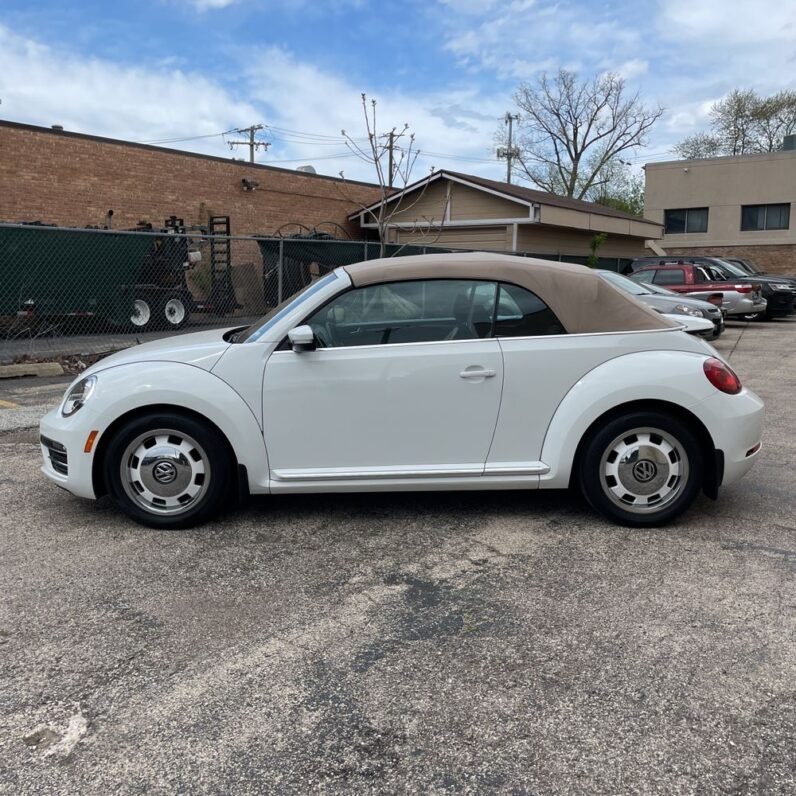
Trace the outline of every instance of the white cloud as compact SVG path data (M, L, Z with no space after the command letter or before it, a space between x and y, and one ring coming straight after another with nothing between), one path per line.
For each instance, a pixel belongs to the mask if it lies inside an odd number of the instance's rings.
M641 76L647 73L649 65L648 61L638 58L634 58L617 65L611 67L612 71L617 73L626 80L632 80Z
M762 48L766 43L779 42L787 44L791 52L796 52L796 4L788 2L762 4L757 0L662 0L660 21L663 27L675 33L679 38L697 40L709 47L740 45L751 45L756 48Z
M463 6L468 14L446 14L441 22L445 31L445 48L460 60L463 65L488 70L507 80L528 80L543 71L551 71L560 67L586 71L600 64L607 70L615 69L621 64L628 64L627 52L641 51L641 32L630 28L619 16L608 13L603 5L593 6L571 0L539 1L529 0L483 6L463 0L439 0L446 5Z
M320 173L337 174L342 168L350 179L373 180L373 167L352 156L339 133L343 128L359 139L365 134L359 95L371 86L359 86L277 47L245 55L247 77L240 89L246 99L200 74L178 70L165 62L158 68L131 67L50 48L0 25L0 107L5 118L45 126L61 124L68 130L133 141L156 142L190 136L209 135L259 122L281 129L264 131L264 138L273 140L268 153L258 153L258 161L291 168L312 162ZM421 155L413 174L420 179L433 166L498 175L501 167L493 157L492 140L500 116L508 106L508 97L482 97L474 87L435 93L376 92L380 132L409 123L416 134L418 147L435 155ZM163 145L225 157L233 156L220 136L183 142L175 141Z
M0 26L0 93L3 115L12 120L44 125L60 124L69 130L125 139L146 141L194 135L208 135L255 121L259 115L258 110L250 103L236 99L222 87L200 75L176 70L158 70L121 66L105 60L87 59L49 48ZM196 142L196 149L224 155L220 139L214 139L215 143Z
M367 85L356 85L311 63L300 60L290 52L279 48L268 48L251 60L248 76L251 97L267 107L266 123L288 130L320 133L335 137L344 129L351 137L362 138L366 133L360 101L362 90L377 100L377 122L380 133L409 124L422 153L418 160L414 173L415 178L420 178L433 166L490 174L501 171L492 150L492 139L500 117L507 107L508 98L503 96L482 97L476 88L460 88L442 92L407 94L398 91L380 92ZM335 173L341 169L351 178L373 179L372 168L351 155L341 139L300 142L295 134L275 131L275 143L270 155L274 161L282 151L290 158L302 155L320 171ZM333 160L335 153L347 156ZM457 160L453 158L473 158L473 160Z
M195 8L198 11L202 12L210 10L218 10L226 8L238 2L238 0L188 0L189 4Z

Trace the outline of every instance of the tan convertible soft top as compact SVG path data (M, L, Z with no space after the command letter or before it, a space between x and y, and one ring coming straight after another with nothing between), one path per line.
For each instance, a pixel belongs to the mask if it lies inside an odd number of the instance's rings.
M548 305L569 333L588 333L655 330L676 327L674 323L600 277L590 268L574 264L483 252L475 253L457 253L398 257L366 261L343 267L357 287L386 282L426 279L485 279L511 283L532 291Z

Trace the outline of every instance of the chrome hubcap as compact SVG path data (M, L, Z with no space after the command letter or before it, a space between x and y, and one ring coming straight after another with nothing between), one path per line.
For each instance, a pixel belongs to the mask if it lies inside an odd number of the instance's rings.
M186 315L186 309L184 303L178 299L170 299L165 306L165 314L168 322L174 325L178 325L182 323Z
M133 324L137 326L144 326L149 322L151 315L151 311L148 303L141 299L137 299L134 301L133 312L130 319Z
M126 494L137 504L151 513L172 515L185 512L203 496L208 487L211 474L209 462L203 449L193 438L181 432L167 429L159 429L140 435L127 446L121 462L121 478Z
M688 458L680 443L669 433L653 428L637 428L622 434L609 445L601 459L600 478L602 487L606 495L617 505L628 511L636 513L647 513L658 511L675 500L687 483L689 469Z

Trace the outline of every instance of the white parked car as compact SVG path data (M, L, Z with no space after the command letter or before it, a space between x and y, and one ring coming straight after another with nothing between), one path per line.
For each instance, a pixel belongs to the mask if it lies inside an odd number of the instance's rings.
M682 513L701 490L715 498L720 485L734 482L749 470L760 448L763 405L710 345L581 266L499 255L462 253L371 261L336 269L248 328L200 332L141 345L101 360L70 386L61 405L41 420L43 472L58 485L85 499L106 493L134 519L154 527L188 527L207 519L238 494L380 491L522 489L579 487L594 508L617 522L633 525L658 525Z

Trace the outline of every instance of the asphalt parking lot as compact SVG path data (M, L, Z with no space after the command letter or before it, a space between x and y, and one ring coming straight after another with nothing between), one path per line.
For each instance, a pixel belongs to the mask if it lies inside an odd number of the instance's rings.
M664 529L641 531L610 526L568 493L477 493L264 498L216 523L193 531L159 532L136 526L105 502L83 502L50 485L38 474L39 452L32 423L63 392L63 380L0 383L0 585L0 793L11 794L208 793L660 793L793 794L796 787L796 318L774 323L730 326L717 346L768 406L763 452L745 481L723 490L717 503L703 497L683 519Z

